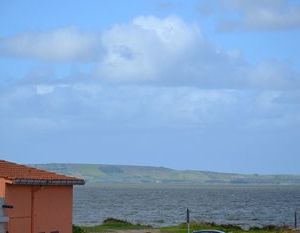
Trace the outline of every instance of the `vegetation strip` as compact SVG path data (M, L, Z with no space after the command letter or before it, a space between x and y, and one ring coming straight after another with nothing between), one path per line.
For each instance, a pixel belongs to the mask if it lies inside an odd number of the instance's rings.
M219 225L214 223L210 223L204 222L205 223L196 222L192 222L190 226L191 228L191 232L197 230L211 229L220 230L229 233L273 233L292 232L292 229L287 226L279 226L269 225L262 227L253 227L247 230L241 228L241 226L228 224L224 225ZM103 224L94 226L73 226L73 233L89 233L106 232L118 230L148 229L152 229L152 226L146 225L137 224L133 224L127 221L111 218L109 218L105 220L104 219ZM161 227L157 228L163 233L186 233L186 224L180 224L176 226Z

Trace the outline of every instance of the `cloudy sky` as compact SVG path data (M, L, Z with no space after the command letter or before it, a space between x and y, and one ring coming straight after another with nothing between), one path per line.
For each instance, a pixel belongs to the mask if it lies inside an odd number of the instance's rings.
M190 169L263 174L278 173L300 174L300 0L150 0L146 1L88 0L43 1L35 0L21 1L0 0L0 155L2 159L25 163L61 162L144 165L163 166L178 169Z

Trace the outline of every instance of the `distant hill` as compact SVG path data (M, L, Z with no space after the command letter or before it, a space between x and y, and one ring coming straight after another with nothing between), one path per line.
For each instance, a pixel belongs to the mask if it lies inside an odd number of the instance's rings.
M115 165L91 164L36 164L32 166L63 174L81 177L86 180L87 185L110 184L171 184L194 185L225 184L244 185L300 185L300 175L258 175L256 174L252 175L212 172L188 170L176 170L162 167Z

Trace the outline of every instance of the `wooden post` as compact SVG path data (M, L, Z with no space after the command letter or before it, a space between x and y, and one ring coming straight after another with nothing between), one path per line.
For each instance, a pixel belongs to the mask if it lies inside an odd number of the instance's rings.
M187 207L186 215L187 229L187 233L190 233L190 212L188 208Z
M296 230L297 226L297 211L295 211L294 219L294 223L296 223L294 225Z

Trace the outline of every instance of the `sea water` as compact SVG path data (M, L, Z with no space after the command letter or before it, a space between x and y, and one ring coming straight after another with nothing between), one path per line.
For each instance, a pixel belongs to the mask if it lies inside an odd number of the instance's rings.
M185 219L186 208L189 208L191 212L191 220L213 222L220 224L236 224L246 228L253 226L274 225L288 225L293 226L294 220L294 212L300 209L300 186L268 186L264 187L260 186L256 187L240 186L206 186L204 187L133 187L129 188L123 187L80 187L74 189L74 223L81 225L90 225L99 224L106 218L111 217L126 220L135 223L146 224L154 226L165 226L183 223Z

